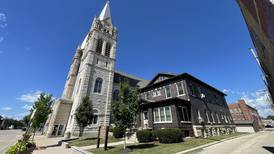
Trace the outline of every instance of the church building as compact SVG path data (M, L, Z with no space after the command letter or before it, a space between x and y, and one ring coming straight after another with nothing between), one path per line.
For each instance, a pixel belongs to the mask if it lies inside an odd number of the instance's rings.
M77 108L85 96L89 96L92 102L94 115L93 123L85 129L85 133L96 133L99 126L108 126L110 122L111 101L119 96L119 83L123 81L129 82L130 86L136 88L143 88L148 82L144 80L122 72L115 71L116 47L117 39L117 28L113 25L111 16L109 0L104 7L99 17L95 17L91 27L82 44L77 49L70 68L62 97L55 102L52 113L45 124L44 132L48 137L53 136L63 136L65 132L69 132L73 135L77 135L79 131L74 115Z

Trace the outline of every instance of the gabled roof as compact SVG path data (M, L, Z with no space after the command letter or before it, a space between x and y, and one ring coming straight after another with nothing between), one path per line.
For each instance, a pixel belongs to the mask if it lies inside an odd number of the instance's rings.
M147 86L139 90L141 91L149 89L155 86L157 86L161 84L163 84L167 82L181 78L186 78L198 83L202 85L219 93L225 96L226 96L226 94L210 85L189 74L188 73L184 73L177 75L173 75L173 76L172 78L172 74L169 74L171 77L168 79L154 83L153 80L157 79L157 76L162 73L158 73Z
M173 73L158 73L148 84L147 86L151 85L161 76L162 76L169 78L174 77L177 75Z
M115 74L119 74L128 78L129 78L139 81L137 85L141 88L145 87L145 85L146 87L149 81L146 80L132 75L128 74L127 73L115 70L114 74L115 72Z

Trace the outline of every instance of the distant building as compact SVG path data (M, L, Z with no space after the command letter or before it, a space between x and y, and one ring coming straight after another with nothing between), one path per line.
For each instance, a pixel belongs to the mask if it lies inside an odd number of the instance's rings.
M264 73L266 81L266 85L271 96L270 95L273 104L274 96L274 1L272 0L237 0L240 7L250 33L251 38L256 49L256 56Z
M138 123L140 127L148 129L179 128L181 129L185 137L190 136L212 136L231 133L236 129L226 102L224 93L198 79L186 73L178 75L167 73L160 73L154 77L146 87L140 89L140 96L141 98L139 119Z
M274 120L270 119L263 119L262 121L265 127L274 127Z
M237 131L242 132L256 132L263 129L264 128L263 123L259 114L257 110L254 108L246 104L244 100L238 100L238 102L231 104L229 104L229 108L234 121L236 125Z

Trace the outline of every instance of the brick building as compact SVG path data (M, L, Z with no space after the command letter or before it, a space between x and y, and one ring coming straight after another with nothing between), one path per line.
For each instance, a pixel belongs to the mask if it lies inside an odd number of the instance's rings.
M140 90L141 96L139 120L139 126L146 129L151 129L176 128L180 128L185 137L188 136L213 136L223 134L228 134L234 132L235 127L226 102L224 93L187 73L177 75L168 73L160 73L152 79L148 85Z
M263 129L263 123L257 110L254 108L246 104L244 100L238 100L238 102L229 105L229 108L234 121L236 125L240 126L243 125L248 125L248 124L252 125L253 128L255 132L259 131L259 130Z

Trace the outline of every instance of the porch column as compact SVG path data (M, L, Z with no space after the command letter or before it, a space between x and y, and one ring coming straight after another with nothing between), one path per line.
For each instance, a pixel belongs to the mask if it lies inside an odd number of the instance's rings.
M180 126L180 122L181 124L179 117L179 115L177 111L177 107L174 103L172 106L171 104L171 108L172 120L172 126L175 128L179 128Z
M153 129L153 112L152 108L148 108L148 127Z

